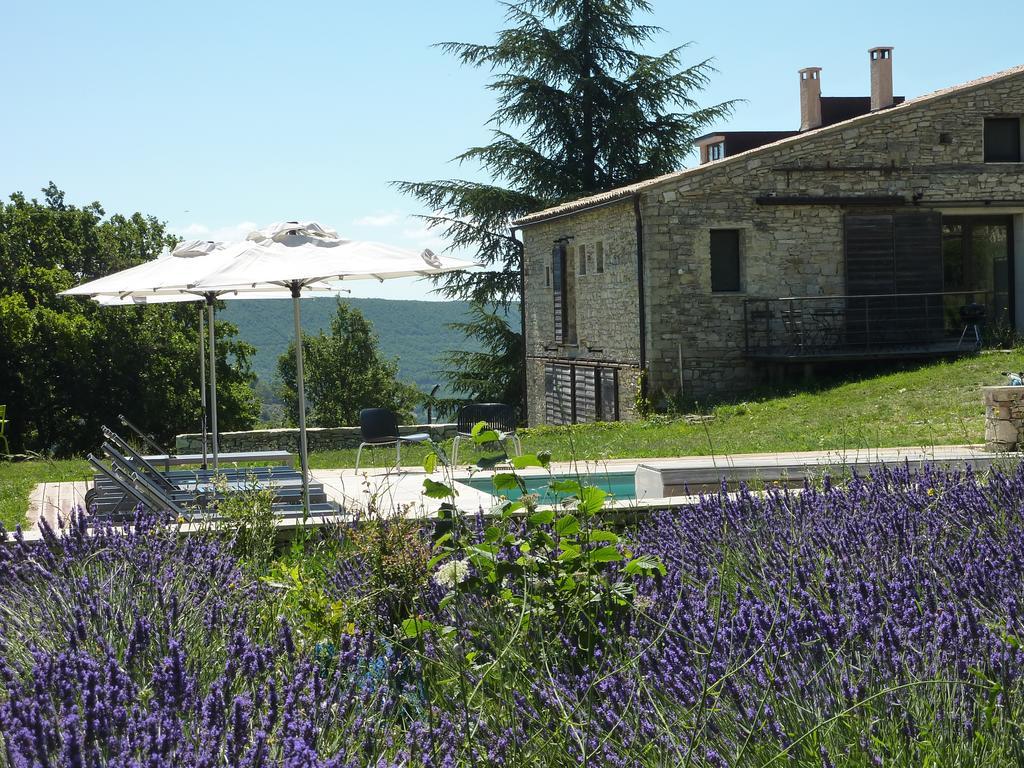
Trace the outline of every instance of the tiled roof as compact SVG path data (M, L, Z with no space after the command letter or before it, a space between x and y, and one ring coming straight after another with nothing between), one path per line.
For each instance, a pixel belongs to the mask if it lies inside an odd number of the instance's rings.
M862 115L837 123L808 131L712 162L575 200L521 217L512 223L516 227L523 227L543 221L611 203L617 200L628 198L637 193L687 176L715 170L740 159L744 159L770 149L797 143L807 138L841 130L851 125L914 108L944 97L954 95L1008 78L1024 74L1024 64L909 100L883 110Z

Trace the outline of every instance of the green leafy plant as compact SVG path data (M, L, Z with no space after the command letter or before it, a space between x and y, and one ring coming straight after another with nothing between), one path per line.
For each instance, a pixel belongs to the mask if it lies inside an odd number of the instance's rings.
M632 606L635 595L634 578L641 576L663 576L666 568L654 557L635 557L624 540L607 525L606 491L575 479L551 479L548 489L562 500L557 504L541 506L537 494L530 494L521 470L538 468L550 471L550 454L542 453L511 457L505 455L481 459L482 466L506 465L508 470L495 473L492 480L496 493L518 490L519 498L513 501L505 497L491 510L482 533L475 536L457 509L453 486L427 478L424 482L425 495L449 500L433 543L435 555L429 562L436 582L448 589L441 606L451 605L460 595L473 595L502 604L510 614L522 616L526 624L549 620L561 623L563 630L572 623L581 642L594 631L599 619ZM481 422L474 426L471 437L477 446L498 445L498 435ZM437 468L436 458L430 457L424 465L429 472Z
M227 479L222 475L215 478L214 483L219 499L213 508L216 517L215 528L218 534L230 540L233 553L253 572L262 572L267 568L275 553L276 517L272 507L275 495L274 490L265 486L254 476L248 476L239 487L229 486Z

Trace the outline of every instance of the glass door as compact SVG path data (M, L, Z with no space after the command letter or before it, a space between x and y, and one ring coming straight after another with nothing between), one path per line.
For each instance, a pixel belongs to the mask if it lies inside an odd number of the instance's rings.
M994 328L1006 328L1012 324L1013 297L1012 284L1012 219L1008 217L943 217L943 254L944 292L966 291L977 292L977 296L949 297L951 304L961 304L973 301L985 304L987 311L987 323Z

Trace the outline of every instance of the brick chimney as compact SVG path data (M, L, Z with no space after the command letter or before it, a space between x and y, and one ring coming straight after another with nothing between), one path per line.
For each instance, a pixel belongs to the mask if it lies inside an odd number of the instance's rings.
M807 131L821 126L822 122L821 102L820 67L810 67L799 70L800 82L801 131Z
M870 49L871 85L871 111L876 111L893 105L892 47L880 46Z

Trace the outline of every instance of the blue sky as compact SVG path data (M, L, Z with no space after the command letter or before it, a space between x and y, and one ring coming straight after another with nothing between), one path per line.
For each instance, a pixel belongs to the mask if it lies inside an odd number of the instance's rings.
M494 107L485 72L466 69L431 45L442 40L490 41L503 23L503 8L490 0L353 3L346 0L280 3L250 2L19 2L6 0L0 25L0 66L5 74L0 125L0 196L19 190L33 195L52 178L75 204L101 200L109 213L140 211L157 216L182 237L229 238L271 221L306 217L330 224L346 236L437 249L443 245L411 216L423 210L388 186L390 179L480 178L475 170L449 162L462 149L488 140L484 124ZM868 94L868 47L893 45L895 93L911 97L1024 63L1024 5L1010 0L992 0L978 7L950 2L789 2L684 3L677 0L652 0L654 15L644 20L666 28L652 52L690 41L689 61L713 57L719 72L699 100L706 104L745 98L728 125L737 130L797 128L799 121L797 69L821 65L824 95ZM383 285L357 283L352 295L429 299L425 284L394 280Z

